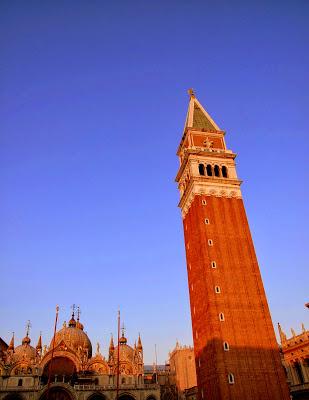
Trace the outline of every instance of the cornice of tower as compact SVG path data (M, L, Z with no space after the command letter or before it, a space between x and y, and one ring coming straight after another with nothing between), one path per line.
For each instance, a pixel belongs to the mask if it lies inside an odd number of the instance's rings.
M182 211L182 218L184 219L190 208L195 196L202 196L200 195L209 196L219 197L236 198L242 198L240 187L242 181L235 179L214 179L206 185L202 178L193 178L187 188L178 205Z

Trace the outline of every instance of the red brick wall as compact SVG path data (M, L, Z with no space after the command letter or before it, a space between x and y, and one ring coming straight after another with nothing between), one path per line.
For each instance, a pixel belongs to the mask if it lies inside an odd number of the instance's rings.
M287 386L264 290L248 224L242 199L207 196L196 196L184 221L184 226L191 310L193 334L199 395L205 399L248 399L273 400L289 399ZM228 373L233 373L236 382L232 385L228 383ZM223 341L229 342L229 351L224 351ZM224 313L224 322L219 321L220 312ZM215 293L215 286L219 286L222 293ZM213 240L213 246L208 246L208 239ZM212 260L216 262L216 269L211 267ZM205 224L205 218L209 219L209 225ZM206 200L207 204L203 205L201 200Z

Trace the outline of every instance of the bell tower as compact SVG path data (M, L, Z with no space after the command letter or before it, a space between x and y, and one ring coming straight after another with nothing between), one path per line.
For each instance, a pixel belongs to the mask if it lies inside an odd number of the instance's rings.
M184 130L177 153L180 160L180 167L176 177L180 194L179 206L182 213L186 254L191 313L199 399L224 400L281 400L290 398L261 277L241 194L241 181L237 176L235 162L236 154L226 148L225 133L217 125L190 90L190 100Z

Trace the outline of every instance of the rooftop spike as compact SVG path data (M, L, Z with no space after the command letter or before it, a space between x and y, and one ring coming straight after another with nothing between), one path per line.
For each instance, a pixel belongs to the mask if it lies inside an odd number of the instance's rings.
M14 344L14 340L15 336L14 335L14 331L12 334L12 337L9 344L8 349L9 350L15 351L14 350L15 346Z
M141 340L140 334L139 332L137 347L138 350L142 350L143 348Z
M113 336L111 333L111 336L109 348L110 352L112 350L114 350L114 345Z
M41 351L42 349L42 335L41 331L39 337L38 342L36 348L36 350Z
M282 329L280 323L278 323L278 329L280 337L281 343L285 342L287 339L286 335Z

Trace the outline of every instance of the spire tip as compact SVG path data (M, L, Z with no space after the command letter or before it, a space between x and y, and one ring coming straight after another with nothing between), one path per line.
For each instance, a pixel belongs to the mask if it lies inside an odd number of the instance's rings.
M187 90L189 91L187 91L190 97L191 98L195 98L195 94L193 89L191 88L189 89Z

